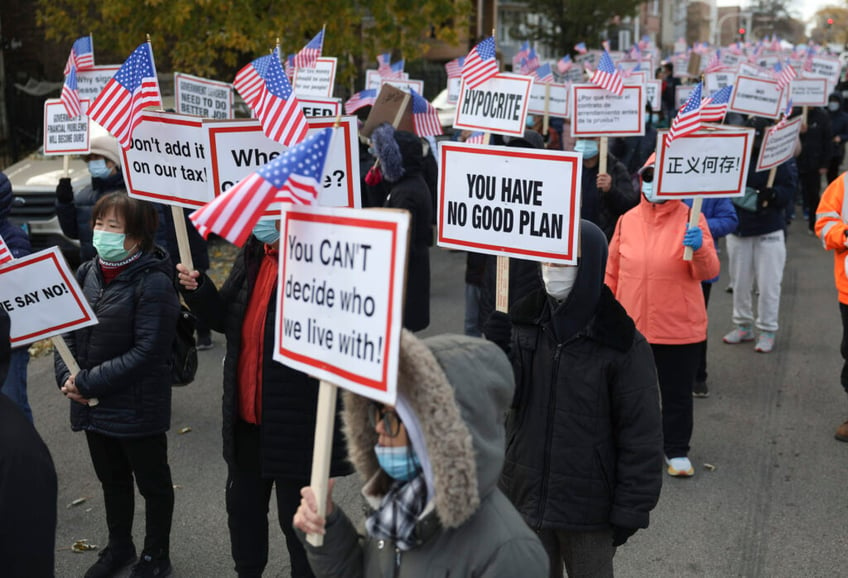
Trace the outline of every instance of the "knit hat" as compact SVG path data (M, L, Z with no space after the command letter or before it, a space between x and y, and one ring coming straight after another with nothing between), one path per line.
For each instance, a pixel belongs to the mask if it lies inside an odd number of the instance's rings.
M525 148L544 149L544 140L541 134L534 130L530 129L526 129L522 137L508 136L503 137L504 142L508 147Z
M122 167L122 157L120 148L117 139L110 135L106 134L102 134L93 137L90 142L90 153L83 158L88 161L91 155L99 155L115 163L118 167Z

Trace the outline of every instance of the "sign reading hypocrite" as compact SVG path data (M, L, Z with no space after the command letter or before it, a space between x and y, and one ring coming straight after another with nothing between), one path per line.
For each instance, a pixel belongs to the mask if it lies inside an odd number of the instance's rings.
M89 105L89 100L80 101L81 115L75 118L69 118L64 105L60 99L51 99L44 102L44 126L43 155L85 154L89 152L89 120L86 116Z
M396 400L398 364L410 219L408 211L392 210L361 210L289 205L282 211L274 359L316 377L391 406Z
M445 142L440 145L441 163L438 205L438 246L533 260L572 264L576 263L582 168L582 156L576 153L548 150L523 149L462 143Z
M639 136L645 133L644 114L646 104L644 87L640 85L625 85L621 97L601 87L590 84L572 85L572 111L571 135L575 137L584 136Z
M12 347L24 346L40 340L94 324L98 322L74 277L57 247L52 247L0 265L0 306L8 313L11 323L10 339Z
M529 76L501 73L493 77L474 89L469 89L463 80L461 86L453 128L477 131L484 131L515 136L523 136L533 80Z
M233 89L231 84L212 80L177 72L174 72L175 107L179 113L217 119L232 118L233 100Z

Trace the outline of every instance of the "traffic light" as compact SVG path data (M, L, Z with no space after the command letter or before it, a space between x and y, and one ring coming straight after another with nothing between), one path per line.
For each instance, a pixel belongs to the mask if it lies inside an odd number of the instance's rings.
M744 42L745 40L746 29L744 27L740 27L738 30L738 32L740 40Z
M826 24L827 22L827 27L829 30L832 26L834 21L833 18L827 18Z

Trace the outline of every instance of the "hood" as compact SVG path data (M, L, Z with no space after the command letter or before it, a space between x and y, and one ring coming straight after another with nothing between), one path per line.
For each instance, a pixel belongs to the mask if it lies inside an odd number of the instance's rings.
M457 528L473 515L483 498L495 489L504 459L505 443L504 417L513 396L514 380L510 362L498 346L486 340L458 335L444 335L420 340L407 330L403 330L401 341L398 392L418 420L425 444L433 482L433 506L442 525L447 528ZM369 480L380 471L374 450L379 435L369 425L367 410L371 400L345 391L343 418L350 460L364 479Z
M5 218L10 214L13 196L11 183L8 178L4 173L0 172L0 218Z
M842 111L844 103L844 100L842 96L839 92L833 92L828 96L828 101L834 101L838 102L839 106L839 110L836 112Z
M395 130L393 126L387 123L383 123L373 130L371 137L371 141L376 155L380 162L383 176L390 182L395 182L406 176L422 172L424 164L423 150L419 137L410 132Z

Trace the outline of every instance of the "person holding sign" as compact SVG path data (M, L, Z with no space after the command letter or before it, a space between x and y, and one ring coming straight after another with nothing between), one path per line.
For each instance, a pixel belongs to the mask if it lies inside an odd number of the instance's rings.
M826 175L832 154L833 146L830 119L826 111L820 107L809 107L806 122L802 123L800 136L801 144L801 152L797 160L805 220L807 220L809 235L814 234L815 218L815 211L820 199L822 176Z
M401 337L397 402L392 408L344 390L344 420L350 457L366 482L362 491L368 505L364 536L360 535L349 517L327 496L326 518L319 516L315 495L311 487L301 489L303 498L293 520L316 576L429 576L544 577L548 575L547 557L539 540L497 486L504 455L505 435L502 418L513 396L514 384L508 360L496 345L481 339L455 335L442 335L422 341L405 329ZM305 542L305 534L323 534L323 545L318 548Z
M75 275L99 322L66 335L66 340L82 371L73 375L59 354L55 355L56 382L71 402L71 423L73 431L85 431L92 463L103 490L109 536L108 544L85 576L91 578L111 576L137 559L132 537L135 483L145 500L145 540L141 556L130 577L167 576L171 571L169 543L175 497L167 455L167 440L171 411L171 353L180 308L170 262L165 251L153 244L157 223L156 209L150 204L116 192L105 195L92 208L93 235L92 243L99 256L82 264ZM95 406L87 403L92 397L100 400Z
M226 352L223 371L223 429L224 455L228 468L226 503L232 555L238 577L262 576L268 558L268 509L272 490L276 489L277 508L281 528L285 536L294 577L313 577L305 552L289 523L300 502L300 488L310 481L318 396L318 382L304 373L274 361L274 328L278 298L277 278L280 237L278 222L266 220L257 222L252 234L237 256L229 276L219 292L210 277L177 265L182 293L188 306L213 329L226 334ZM352 473L346 458L343 436L334 436L330 475L336 477Z
M695 474L688 456L693 426L693 402L692 393L701 347L707 335L707 317L701 282L719 275L720 267L712 237L705 217L700 215L698 227L689 227L689 208L680 200L658 201L654 188L654 157L650 157L640 172L643 198L638 206L625 214L618 222L611 242L606 274L606 283L634 320L637 328L652 346L662 399L663 440L668 474L675 477L689 477ZM683 260L685 247L693 249L692 261Z

